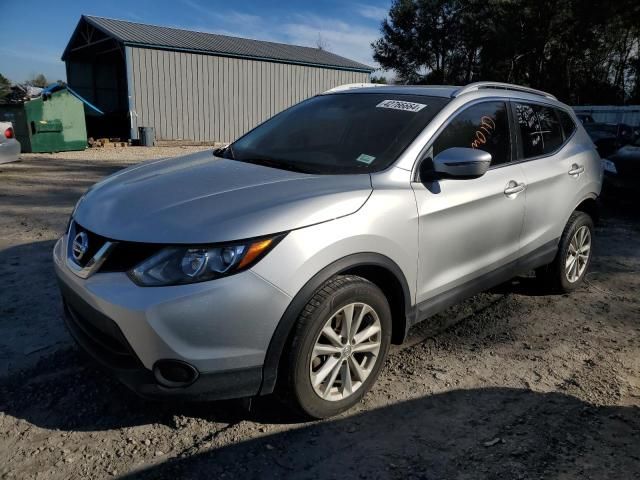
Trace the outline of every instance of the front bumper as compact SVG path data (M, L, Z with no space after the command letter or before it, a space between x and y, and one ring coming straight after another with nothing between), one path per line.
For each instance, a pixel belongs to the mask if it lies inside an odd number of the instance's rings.
M207 400L248 396L258 394L262 380L262 367L268 346L277 325L291 298L262 278L250 271L209 282L169 287L138 287L123 273L98 273L86 279L79 278L66 265L66 235L59 240L54 249L54 263L65 307L65 321L70 332L79 345L97 361L130 388L145 397L174 397ZM158 361L175 360L192 365L198 372L197 379L187 387L171 388L159 384L152 372Z

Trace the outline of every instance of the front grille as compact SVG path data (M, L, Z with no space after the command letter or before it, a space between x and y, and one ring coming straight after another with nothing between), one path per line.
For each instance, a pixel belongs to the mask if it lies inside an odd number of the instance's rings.
M107 239L88 230L74 222L69 233L69 243L71 247L75 238L78 233L82 232L86 233L88 240L88 249L84 254L80 260L72 259L75 263L82 267L85 267L107 240Z
M108 255L97 272L125 272L131 270L140 263L159 251L164 246L157 244L151 244L136 242L124 242L116 241L117 243ZM85 232L88 237L88 242L89 248L81 260L75 262L83 268L88 262L107 241L115 241L90 231L75 222L74 222L70 231L70 237L69 242L73 242L75 235L80 232Z
M101 272L125 272L131 270L140 263L159 251L162 247L161 245L137 243L133 242L121 242L116 245L99 270Z

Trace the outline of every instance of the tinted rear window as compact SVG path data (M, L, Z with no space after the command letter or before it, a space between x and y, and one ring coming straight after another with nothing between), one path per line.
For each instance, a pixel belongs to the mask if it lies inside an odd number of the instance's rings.
M517 121L520 128L522 143L523 154L524 158L529 158L553 153L563 144L563 134L559 119L554 108L532 104L524 104L516 103L516 109Z
M542 155L543 151L542 135L537 115L531 105L516 104L517 121L520 129L523 154L524 159Z
M576 129L576 125L572 118L568 113L563 110L558 109L557 112L564 134L566 140L573 134Z
M544 154L550 154L557 150L563 144L563 134L561 125L556 113L556 109L550 107L538 106L534 106L534 107L538 116L543 140L543 150Z
M389 167L432 119L448 102L448 98L382 93L342 93L313 97L273 117L233 143L224 155L243 161L265 164L277 168L291 169L312 173L326 174L375 172Z

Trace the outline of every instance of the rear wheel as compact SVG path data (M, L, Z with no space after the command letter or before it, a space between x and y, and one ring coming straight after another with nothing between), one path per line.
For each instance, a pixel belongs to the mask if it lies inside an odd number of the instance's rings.
M584 212L576 211L571 216L562 235L556 257L552 263L537 270L536 274L545 288L558 292L570 292L579 287L583 282L592 258L592 244L594 225L590 216Z
M388 351L391 333L391 313L385 294L374 284L358 276L335 276L320 287L302 311L295 330L289 354L288 393L302 412L314 418L326 418L347 410L358 402L375 382Z

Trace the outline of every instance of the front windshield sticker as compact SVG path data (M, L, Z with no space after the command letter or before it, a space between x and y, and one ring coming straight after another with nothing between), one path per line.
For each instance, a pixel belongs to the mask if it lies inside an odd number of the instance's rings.
M375 159L375 158L376 157L365 154L362 154L357 157L356 161L364 163L368 165L372 163Z
M414 112L418 112L427 106L426 104L416 103L398 100L385 100L376 105L377 108L385 108L397 110L407 111Z

